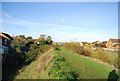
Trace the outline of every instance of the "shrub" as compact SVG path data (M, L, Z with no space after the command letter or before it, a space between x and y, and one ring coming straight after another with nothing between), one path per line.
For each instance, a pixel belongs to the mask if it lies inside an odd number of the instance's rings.
M26 58L25 62L28 63L30 63L35 60L35 57L36 59L38 55L44 53L48 51L51 47L52 46L48 45L39 46L35 44L31 44L33 45L30 45L30 51L26 52Z
M118 54L119 53L117 52L108 51L101 49L103 48L98 48L95 50L94 50L89 47L84 47L84 48L80 46L76 43L68 43L70 44L66 43L68 44L64 44L64 48L72 51L78 54L90 57L98 59L102 61L110 64L111 65L115 65L113 66L118 67L118 63L120 66L120 63L118 61L118 55L119 55L120 55L120 53Z
M64 44L64 48L65 48L74 52L81 55L87 56L91 56L91 52L90 54L89 50L87 50L82 47L77 44L79 43L70 43L68 44Z

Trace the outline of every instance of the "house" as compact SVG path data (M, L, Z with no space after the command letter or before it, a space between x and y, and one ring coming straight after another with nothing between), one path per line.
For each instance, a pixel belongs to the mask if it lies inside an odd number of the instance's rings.
M98 40L99 41L92 42L91 45L98 46L96 47L101 46L101 42Z
M4 33L0 33L0 54L4 54L8 53L8 50L10 46L11 42L13 39L9 34Z
M95 41L95 42L90 43L92 44L101 44L101 42L99 41Z
M80 42L80 44L79 42L80 46L90 45L89 44L88 42Z
M109 39L107 42L107 48L113 48L120 49L120 39Z
M102 41L101 44L101 46L106 48L107 46L107 41Z

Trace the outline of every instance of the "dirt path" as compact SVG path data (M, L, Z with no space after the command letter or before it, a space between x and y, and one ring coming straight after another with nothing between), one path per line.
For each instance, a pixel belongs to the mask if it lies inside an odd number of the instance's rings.
M111 65L107 63L103 62L98 59L88 57L84 56L84 57L94 61L108 66L116 70L118 70L118 69Z
M41 55L38 60L41 62L35 67L35 71L38 71L36 72L41 73L43 70L45 65L53 59L52 56L52 54L50 53L53 49L54 48L51 49L47 52Z

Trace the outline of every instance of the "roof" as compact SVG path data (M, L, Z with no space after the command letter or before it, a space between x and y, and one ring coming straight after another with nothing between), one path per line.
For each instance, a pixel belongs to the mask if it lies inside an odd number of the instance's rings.
M118 46L120 46L120 44L117 44L113 45L113 47Z
M94 43L101 42L99 40L94 42L90 43L92 44L96 44Z
M111 41L115 43L120 43L120 39L108 39Z
M0 33L0 37L1 36L9 40L13 40L13 38L8 34L4 33Z
M107 43L107 41L102 41L102 43Z
M87 42L82 42L82 43L86 44L90 44Z

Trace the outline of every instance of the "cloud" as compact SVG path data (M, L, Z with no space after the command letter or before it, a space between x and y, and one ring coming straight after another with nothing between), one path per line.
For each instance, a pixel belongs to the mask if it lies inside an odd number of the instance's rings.
M13 30L13 27L11 31L15 33L14 34L18 33L16 34L18 34L22 33L26 35L26 36L31 35L34 37L32 38L38 38L40 34L44 34L49 35L53 38L53 41L58 42L67 42L74 41L75 38L77 42L78 41L85 41L89 42L101 39L104 40L106 40L105 37L106 36L107 39L107 35L105 35L93 29L89 29L84 27L71 26L67 25L51 24L46 23L34 22L23 20L17 20L13 19L11 20L7 20L5 19L3 23L5 24L9 24L7 25L11 24L15 27L17 27L13 25L18 25L18 27L24 27L22 28L14 28L14 32ZM9 31L11 30L6 30ZM19 29L19 33L18 31Z
M48 23L34 22L33 21L23 20L17 19L13 17L9 14L3 11L2 10L2 14L7 17L6 19L4 16L3 22L2 20L3 25L6 24L16 25L21 26L23 27L24 25L24 27L32 30L37 29L46 30L46 29L54 31L58 30L61 31L71 31L75 30L73 31L77 30L81 31L85 31L85 28L84 27L80 27L65 25L54 24ZM64 23L65 22L63 17L61 17L61 21Z
M5 33L7 31L11 33L13 33L13 35L20 34L22 34L20 33L27 35L25 36L32 35L34 39L35 38L38 38L40 34L46 34L52 36L53 40L57 42L61 41L62 42L70 42L72 40L76 39L76 41L93 41L101 39L102 40L107 40L108 37L112 37L108 35L103 32L101 32L97 30L89 28L87 28L87 26L82 25L85 27L80 26L66 25L64 24L63 25L57 24L46 23L36 22L25 20L16 19L7 13L3 12L1 13L5 16L2 22L4 26L5 30L6 29ZM62 23L63 23L65 22L63 17L61 17L61 19ZM92 22L87 23L90 25L94 23ZM10 27L11 25L11 29Z
M3 23L6 24L10 24L15 25L24 26L31 29L34 28L43 27L41 26L52 27L59 27L61 25L52 24L48 24L44 23L34 22L24 20L12 19L10 20L6 19L2 19L4 20Z
M7 17L8 18L13 18L11 15L3 11L2 10L2 15Z
M33 29L38 29L36 28L41 29L39 28L47 30L45 29L47 29L55 31L57 30L62 31L72 31L73 30L86 31L82 29L86 29L83 27L72 26L66 25L52 24L46 23L35 22L24 20L14 19L16 18L6 19L4 18L2 22L4 26L4 24L9 24L21 26L25 26L24 27L32 30Z

